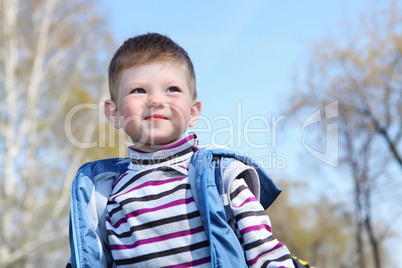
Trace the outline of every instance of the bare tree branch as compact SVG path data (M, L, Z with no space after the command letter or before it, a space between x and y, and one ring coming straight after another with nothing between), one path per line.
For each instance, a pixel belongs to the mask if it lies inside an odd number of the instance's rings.
M392 199L393 193L398 194L398 188L391 189L390 182L399 181L402 167L401 151L402 122L401 118L402 106L402 61L400 56L402 51L402 37L400 33L402 18L400 9L394 0L386 10L377 10L373 13L362 17L357 29L346 29L349 34L353 32L353 36L339 40L333 39L317 43L307 65L306 83L297 83L303 94L292 94L290 108L286 109L298 115L312 106L321 107L338 100L339 145L340 163L350 171L349 180L353 188L354 214L356 218L355 241L355 248L358 259L355 265L361 268L370 266L378 268L386 266L386 258L381 257L385 249L384 242L388 237L384 236L392 222L383 220L383 211L377 211L373 206L377 201L393 210L396 199ZM370 250L371 256L367 258L367 251ZM386 190L386 196L379 193Z

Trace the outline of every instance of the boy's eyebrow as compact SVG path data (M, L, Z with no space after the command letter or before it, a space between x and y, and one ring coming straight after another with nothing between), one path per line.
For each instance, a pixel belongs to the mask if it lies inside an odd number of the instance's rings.
M178 84L182 86L185 85L189 86L186 78L186 81L182 81L179 79L171 79L173 80L168 80L163 84L167 86L171 84ZM133 81L129 83L126 86L130 87L135 86L147 86L148 84L152 84L152 82L140 81Z
M178 84L182 86L185 85L187 85L187 83L185 80L184 82L177 80L171 80L165 83L168 85L169 84Z
M124 85L124 88L122 84L121 83L119 87L120 88L116 89L122 93L126 92L126 91L138 88L143 88L147 87L146 83L136 82L135 81Z

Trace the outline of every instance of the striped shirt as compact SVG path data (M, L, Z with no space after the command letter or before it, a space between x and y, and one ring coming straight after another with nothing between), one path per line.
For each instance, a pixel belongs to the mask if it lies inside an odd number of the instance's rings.
M193 153L197 148L197 141L195 135L191 134L182 140L151 153L143 152L131 147L129 153L131 160L128 171L120 176L113 185L112 192L107 205L106 227L108 232L109 244L115 262L118 267L210 267L210 246L202 224L199 212L192 195L188 178L188 164ZM269 219L263 208L248 189L244 180L238 178L232 186L230 195L233 212L235 219L235 231L245 250L245 256L250 267L294 267L287 264L290 256L285 246L278 242L272 235ZM236 166L240 171L232 173L238 175L250 167L241 164Z
M188 163L196 147L196 140L192 134L185 139L151 153L143 152L129 147L129 153L131 160L128 171L120 176L113 186L111 195L108 200L107 209L106 226L108 233L110 249L118 267L210 267L210 247L203 227L198 209L193 198L188 180Z

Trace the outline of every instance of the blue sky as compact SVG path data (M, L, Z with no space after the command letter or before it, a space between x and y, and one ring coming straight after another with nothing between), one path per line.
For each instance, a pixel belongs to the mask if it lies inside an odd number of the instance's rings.
M202 119L193 130L199 134L201 144L212 142L222 143L262 161L273 177L280 178L307 179L314 182L310 192L318 195L325 189L338 197L345 194L345 180L339 179L340 172L311 156L303 146L301 139L301 124L293 122L289 116L281 111L288 105L287 101L293 92L292 85L292 76L301 72L310 52L311 44L326 36L342 36L341 21L357 20L361 13L389 2L377 3L373 0L287 1L256 0L196 1L173 0L161 1L100 0L101 6L109 21L111 28L118 46L126 39L135 35L150 32L158 32L169 36L187 50L194 63L197 79L198 95L202 102ZM256 128L265 130L269 128L270 132L252 133L246 139L244 135L246 129ZM249 143L268 147L259 149ZM322 147L322 144L309 144L313 147ZM288 127L284 128L285 123L291 123Z
M118 46L129 37L149 32L158 32L169 36L186 49L193 61L196 73L198 95L202 102L202 116L198 124L192 130L199 134L201 144L214 142L226 145L239 152L249 154L264 163L271 173L280 173L292 177L312 171L316 176L316 170L321 168L328 169L331 174L334 169L311 156L303 146L301 132L302 124L292 120L291 115L282 113L287 106L289 97L293 93L292 76L301 72L308 57L311 44L326 36L341 36L345 28L340 27L341 21L358 19L360 13L379 5L372 0L315 1L311 0L282 2L266 0L196 1L173 0L167 1L100 0L102 10L109 21L110 27ZM325 150L325 145L313 140L308 144L320 151ZM334 187L333 182L329 179L319 183L330 184L325 186ZM310 159L311 166L300 160Z
M327 34L334 35L339 33L339 24L342 20L356 18L361 12L374 4L370 1L311 1L290 1L282 2L262 0L240 1L160 1L100 0L101 7L107 15L111 29L118 45L131 36L148 32L157 32L168 35L186 49L193 61L196 71L198 95L202 102L202 118L193 130L199 134L200 143L216 142L232 147L237 151L248 154L265 162L272 172L284 172L289 175L294 175L305 171L305 164L298 160L309 156L317 166L325 165L308 154L302 145L301 138L301 126L292 122L292 127L284 128L285 123L291 123L289 115L283 114L282 110L287 104L287 100L292 91L291 77L300 69L308 54L310 45ZM250 129L261 129L260 133Z

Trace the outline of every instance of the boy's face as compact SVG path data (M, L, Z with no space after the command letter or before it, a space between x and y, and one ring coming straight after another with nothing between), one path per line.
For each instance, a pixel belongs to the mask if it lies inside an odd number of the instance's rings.
M196 124L201 108L201 104L199 100L193 100L191 96L188 84L187 71L184 64L159 61L132 67L124 70L121 76L118 91L118 95L115 103L108 101L105 102L105 113L112 125L118 128L123 128L125 132L129 135L137 148L146 151L154 151L170 143L180 140L185 131Z

